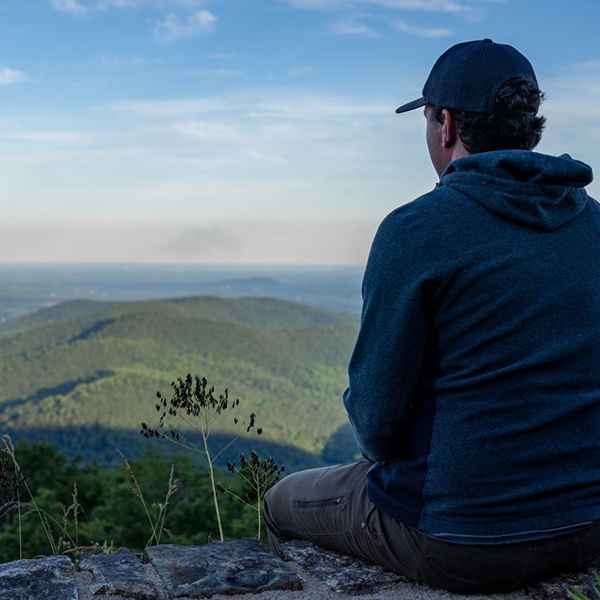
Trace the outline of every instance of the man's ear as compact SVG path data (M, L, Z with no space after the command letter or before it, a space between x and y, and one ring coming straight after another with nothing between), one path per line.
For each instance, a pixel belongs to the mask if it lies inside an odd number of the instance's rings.
M447 109L443 109L442 114L444 120L442 126L442 143L443 147L448 148L452 147L455 144L457 132L456 123L451 114Z

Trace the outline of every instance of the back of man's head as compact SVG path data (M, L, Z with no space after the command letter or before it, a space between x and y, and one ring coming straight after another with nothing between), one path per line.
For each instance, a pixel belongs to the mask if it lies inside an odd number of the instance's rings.
M534 82L528 79L518 78L506 82L496 93L496 103L505 114L491 114L474 112L463 110L448 109L456 122L461 140L469 154L494 150L533 150L540 142L547 118L537 114L545 96ZM439 123L444 123L442 112L445 107L430 105L429 115Z
M533 67L527 58L514 47L485 39L456 44L443 53L435 63L424 86L422 97L397 108L396 113L402 113L427 105L426 115L431 122L444 123L444 108L452 121L452 131L457 131L465 152L472 154L489 151L512 149L532 150L540 142L546 118L536 115L545 95L540 91Z
M515 78L504 83L496 94L496 104L499 108L499 114L492 114L452 109L448 109L456 123L461 140L467 151L471 154L490 151L512 149L533 150L540 142L546 121L545 117L537 115L545 95L532 80L521 78ZM429 105L428 116L440 123L444 122L442 106Z

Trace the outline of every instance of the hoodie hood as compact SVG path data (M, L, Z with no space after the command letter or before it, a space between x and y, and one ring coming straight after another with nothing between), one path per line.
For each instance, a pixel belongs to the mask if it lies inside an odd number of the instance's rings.
M504 150L474 154L454 161L442 173L438 186L449 186L479 203L493 213L505 217L526 227L548 231L555 230L578 215L585 207L588 197L584 187L593 180L593 174L590 166L565 154L557 157L525 150Z

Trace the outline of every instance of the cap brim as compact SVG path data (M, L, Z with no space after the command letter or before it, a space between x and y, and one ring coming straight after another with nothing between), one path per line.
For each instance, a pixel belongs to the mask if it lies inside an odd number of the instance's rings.
M418 99L408 103L396 109L395 113L401 113L409 111L426 105L427 102L424 97Z

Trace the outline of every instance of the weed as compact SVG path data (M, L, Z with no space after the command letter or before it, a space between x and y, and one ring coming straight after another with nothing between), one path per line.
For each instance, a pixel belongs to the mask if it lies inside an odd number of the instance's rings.
M572 600L592 600L586 595L581 592L576 588L572 586L568 588L567 592ZM594 584L593 588L595 593L598 598L600 598L600 588ZM592 573L599 584L600 582L600 575L596 572Z
M17 461L15 453L15 448L10 435L2 435L3 446L2 451L9 456L13 464L15 472L15 479L17 487L17 504L19 513L18 517L19 521L19 553L22 558L22 538L21 534L22 528L22 519L21 508L23 504L20 499L20 494L18 490L21 484L24 486L30 498L34 510L38 515L42 524L44 531L50 545L53 555L58 554L58 549L51 530L47 514L39 508L34 496L30 489Z
M257 515L257 538L261 539L262 509L263 499L268 489L278 481L281 473L285 470L284 465L278 466L273 457L266 459L261 459L255 451L251 451L249 459L241 452L239 465L235 462L229 462L227 466L230 472L238 474L252 490L256 500L251 499L249 494L244 494L244 496L240 496L232 491L231 488L226 488L220 484L217 484L217 491L224 493L228 493L256 511Z
M19 559L23 559L22 536L22 520L20 496L20 471L15 469L10 475L10 460L2 458L0 462L0 517L5 517L16 505L18 513L18 530L19 552Z
M129 462L121 452L117 450L123 461L126 469L130 476L134 484L131 489L141 502L150 525L152 533L145 547L151 546L153 542L159 546L162 533L165 532L168 537L171 537L171 532L164 527L167 509L170 499L177 490L177 480L174 479L174 465L171 466L167 492L164 503L152 504L155 513L152 517L137 479Z
M214 423L226 409L235 409L239 404L239 399L229 400L227 389L216 397L213 385L209 387L206 378L188 374L184 380L178 378L177 382L172 382L173 394L169 400L157 391L158 402L154 407L161 414L158 427L154 429L143 423L141 433L147 438L154 437L168 439L175 444L202 455L206 461L211 484L212 496L219 532L220 541L224 540L223 530L217 494L217 482L215 478L215 462L222 453L237 440L238 435L217 452L213 453L209 443L209 439ZM256 427L256 416L253 412L246 421L242 420L241 424L245 427L247 432ZM164 422L170 417L179 418L184 424L187 430L178 429ZM195 433L201 437L202 446L195 444L190 437ZM262 428L257 428L257 435L262 434ZM239 424L239 420L236 416L233 420L235 424Z

